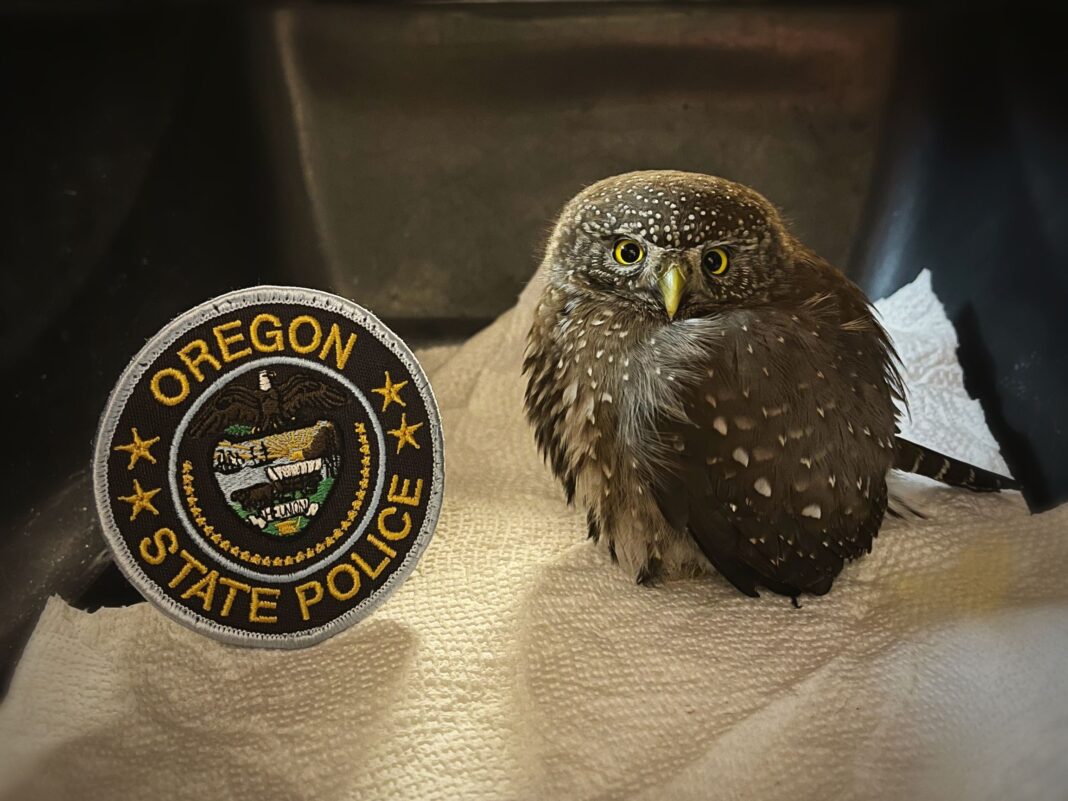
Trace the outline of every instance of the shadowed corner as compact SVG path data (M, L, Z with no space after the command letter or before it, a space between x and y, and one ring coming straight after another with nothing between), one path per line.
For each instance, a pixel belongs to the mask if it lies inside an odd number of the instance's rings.
M969 394L977 398L1031 509L1041 510L1068 499L1068 462L1063 445L1063 412L1059 402L1068 390L1068 356L1061 345L1065 335L1064 308L1068 293L1061 265L1068 250L1064 221L1068 208L1068 163L1061 146L1068 123L1054 64L1059 52L1052 39L1054 29L1024 15L1001 13L997 8L977 8L967 16L950 9L915 9L903 14L894 87L868 201L849 274L874 297L889 295L925 268L931 269L933 286L959 334L959 356Z
M1003 456L1013 475L1021 485L1021 492L1031 512L1044 511L1056 505L1039 461L1026 435L1012 426L1006 418L1001 397L1008 379L997 380L993 357L984 340L982 328L973 306L970 302L962 308L953 321L959 338L958 358L963 370L965 387L970 396L979 399L987 424L999 445Z

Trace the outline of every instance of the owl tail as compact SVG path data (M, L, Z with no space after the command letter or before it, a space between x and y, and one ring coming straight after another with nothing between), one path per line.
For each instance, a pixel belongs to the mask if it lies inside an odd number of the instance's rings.
M897 436L895 468L925 476L952 486L962 487L977 492L990 492L1004 490L1017 490L1021 487L1015 480L974 466L901 438Z

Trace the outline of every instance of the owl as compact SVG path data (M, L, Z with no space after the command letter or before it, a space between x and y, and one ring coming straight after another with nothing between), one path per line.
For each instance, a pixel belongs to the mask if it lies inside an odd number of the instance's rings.
M566 205L550 236L542 268L546 281L529 334L523 369L527 377L525 408L539 447L571 501L586 507L589 537L605 543L612 558L641 584L675 576L717 571L742 593L756 597L759 587L791 597L827 593L845 563L870 551L887 509L887 473L894 467L981 492L1016 487L1011 480L938 454L897 436L897 411L904 395L894 348L861 289L791 235L775 207L754 190L718 177L671 171L642 171L609 178L588 187Z

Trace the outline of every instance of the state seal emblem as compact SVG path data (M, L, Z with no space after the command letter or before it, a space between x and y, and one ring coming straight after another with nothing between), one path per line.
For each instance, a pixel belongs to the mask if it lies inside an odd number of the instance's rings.
M94 489L104 532L122 572L147 599L181 622L226 642L271 647L298 647L318 642L364 617L410 573L434 531L443 491L443 446L439 416L428 381L408 347L369 312L352 302L327 293L298 288L258 287L218 297L179 317L145 345L120 378L102 417L94 455Z

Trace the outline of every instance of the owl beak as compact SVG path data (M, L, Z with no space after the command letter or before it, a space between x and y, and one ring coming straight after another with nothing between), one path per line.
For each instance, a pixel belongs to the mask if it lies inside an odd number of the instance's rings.
M673 266L659 278L658 284L669 320L673 319L677 311L682 296L685 283L685 279L681 270L677 265Z

